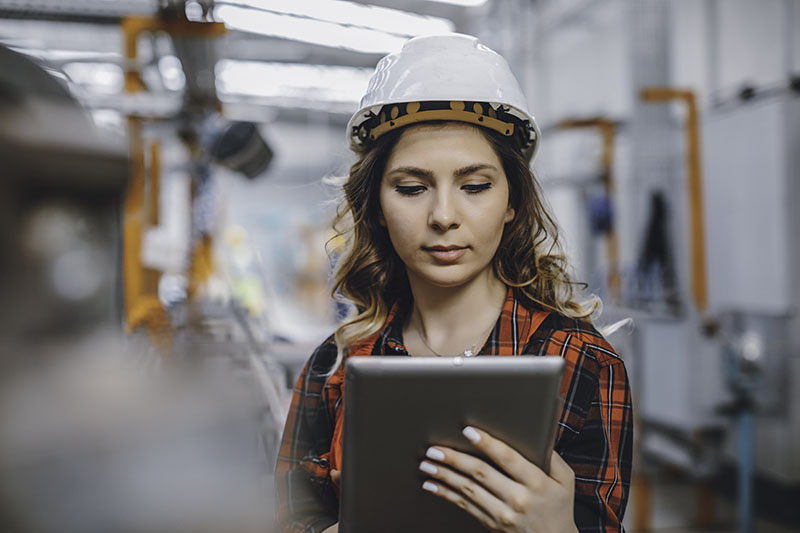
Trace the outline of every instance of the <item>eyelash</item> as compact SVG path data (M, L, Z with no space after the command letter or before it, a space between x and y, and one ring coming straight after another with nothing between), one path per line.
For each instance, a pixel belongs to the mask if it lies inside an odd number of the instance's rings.
M424 186L401 186L399 185L394 188L400 194L407 196L415 196L422 193L427 188ZM483 183L481 184L475 184L465 185L461 188L469 194L478 194L491 188L491 183Z
M425 190L425 186L401 186L399 185L395 187L397 192L403 195L408 196L415 196L421 193Z
M466 190L470 194L477 194L490 188L491 188L491 183L484 183L480 184L472 184L463 186L462 189Z

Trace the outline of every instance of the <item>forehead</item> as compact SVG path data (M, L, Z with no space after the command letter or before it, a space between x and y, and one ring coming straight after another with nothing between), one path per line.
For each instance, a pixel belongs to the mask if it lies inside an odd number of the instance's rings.
M432 163L445 163L449 161L456 163L466 160L470 163L481 162L499 165L500 160L493 147L479 127L464 123L453 122L443 123L424 123L406 127L401 134L389 157L389 166L400 161L405 162L414 161Z

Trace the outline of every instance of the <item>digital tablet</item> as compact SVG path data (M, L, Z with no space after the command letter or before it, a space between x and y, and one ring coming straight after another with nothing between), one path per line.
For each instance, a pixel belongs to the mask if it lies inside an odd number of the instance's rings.
M342 469L339 530L343 533L410 532L418 533L449 532L485 532L485 528L464 510L420 488L427 476L418 469L428 447L437 443L480 456L461 433L466 424L483 429L506 442L547 472L561 406L559 394L565 361L557 356L451 358L374 356L349 358L346 363Z

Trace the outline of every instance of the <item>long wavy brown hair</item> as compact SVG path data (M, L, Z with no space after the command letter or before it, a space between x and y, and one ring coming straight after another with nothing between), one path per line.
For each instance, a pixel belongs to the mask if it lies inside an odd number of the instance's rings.
M349 302L355 305L353 311L334 333L339 355L333 369L337 368L353 343L378 331L384 324L391 306L398 300L410 302L411 294L405 267L391 244L387 229L380 224L379 190L387 162L403 130L412 126L384 134L372 144L358 151L357 158L342 186L342 195L333 224L339 246L332 293L335 299ZM544 204L540 186L523 154L499 134L491 130L476 126L493 148L501 161L509 184L509 201L515 212L514 218L506 226L492 265L498 278L515 289L516 295L527 307L547 310L587 321L600 302L595 296L580 302L575 297L587 284L573 281L568 272L567 262L559 244L558 227Z

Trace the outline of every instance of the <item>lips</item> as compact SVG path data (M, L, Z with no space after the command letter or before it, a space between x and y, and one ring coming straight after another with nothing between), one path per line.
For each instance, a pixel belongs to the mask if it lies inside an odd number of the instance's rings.
M468 247L453 245L437 245L424 247L423 250L430 254L433 258L442 263L453 263L462 257L467 251Z

